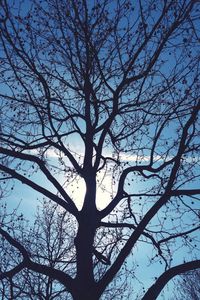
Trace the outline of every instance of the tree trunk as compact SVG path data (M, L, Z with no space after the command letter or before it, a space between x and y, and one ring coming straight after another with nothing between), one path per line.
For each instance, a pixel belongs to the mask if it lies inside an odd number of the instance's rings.
M95 292L90 291L92 292L89 292L85 290L84 294L83 292L82 294L77 291L77 292L78 293L73 296L73 300L98 300L100 299L100 295L99 297Z
M92 258L93 254L93 242L95 230L93 226L93 230L90 225L90 218L87 218L87 220L84 218L80 223L75 243L76 247L77 265L77 275L75 279L75 283L76 289L72 299L77 300L98 300L99 298L97 295L97 289L94 278L93 269L93 262Z
M96 228L97 220L97 212L95 203L96 193L96 182L95 177L89 175L86 179L86 193L83 207L80 213L78 221L79 225L77 235L75 241L76 250L77 268L77 275L75 279L77 289L73 295L75 300L98 300L96 283L95 283L93 271L93 245Z
M93 266L92 255L93 250L94 229L92 230L90 226L90 220L86 220L85 218L79 223L79 227L77 235L75 242L76 247L77 265L77 275L76 277L78 286L81 291L83 286L83 290L88 289L94 284Z

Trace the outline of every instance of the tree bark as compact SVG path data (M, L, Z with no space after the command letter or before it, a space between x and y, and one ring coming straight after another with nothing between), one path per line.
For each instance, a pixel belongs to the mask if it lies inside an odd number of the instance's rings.
M96 228L97 222L97 211L95 202L96 188L96 181L95 177L88 171L89 175L86 175L85 181L86 183L86 193L83 207L80 213L78 220L79 225L77 235L75 239L76 252L77 262L77 275L75 280L77 285L77 291L75 291L74 300L96 299L100 299L96 295L96 284L94 279L93 266L93 245Z

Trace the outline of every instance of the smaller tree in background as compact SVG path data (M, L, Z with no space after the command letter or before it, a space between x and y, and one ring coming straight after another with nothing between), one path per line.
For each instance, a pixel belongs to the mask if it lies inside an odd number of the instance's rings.
M3 229L0 230L9 232L16 241L16 245L23 244L21 248L22 252L24 247L28 250L29 254L38 264L43 265L52 266L63 270L67 270L73 277L75 272L74 259L75 251L74 253L73 239L67 231L72 221L66 212L59 210L59 207L49 201L44 201L41 207L38 207L35 218L34 223L31 224L25 220L22 214L18 214L18 210L14 209L11 213L8 213L7 207L3 204L0 211L0 223L3 224ZM7 273L7 277L0 278L0 294L3 299L19 299L23 300L27 299L34 300L39 299L43 300L64 299L69 299L65 287L61 285L53 279L42 274L39 275L27 269L22 269L19 273L20 263L20 254L17 248L13 247L3 236L0 242L1 273ZM67 234L68 238L65 240Z
M183 300L181 299L188 300L199 300L200 298L200 271L198 268L197 270L193 270L180 276L180 279L177 280L177 292L175 295L175 300Z

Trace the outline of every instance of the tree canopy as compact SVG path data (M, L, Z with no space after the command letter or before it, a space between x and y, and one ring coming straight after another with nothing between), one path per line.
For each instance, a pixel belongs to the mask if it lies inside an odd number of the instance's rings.
M57 256L42 260L38 258L37 243L33 249L20 232L16 222L12 225L2 213L0 233L4 243L19 254L19 259L14 259L7 250L8 262L0 267L0 280L13 280L24 272L48 278L64 288L74 300L89 299L116 299L127 298L125 285L120 282L131 278L134 286L137 261L132 265L136 249L151 249L148 255L150 266L161 265L152 282L141 295L140 299L156 299L167 282L176 275L200 267L198 258L199 232L199 167L200 129L199 125L200 95L199 45L200 39L199 25L200 9L199 1L189 0L138 1L118 0L113 1L61 0L28 1L2 0L0 6L0 101L1 112L0 143L1 198L5 199L14 192L16 186L29 187L35 197L35 204L39 199L48 199L64 217L61 227L57 226L44 240L41 248L48 250L48 238L53 239L63 229L65 233L58 242L66 246L63 263L56 263ZM23 201L28 201L28 194Z

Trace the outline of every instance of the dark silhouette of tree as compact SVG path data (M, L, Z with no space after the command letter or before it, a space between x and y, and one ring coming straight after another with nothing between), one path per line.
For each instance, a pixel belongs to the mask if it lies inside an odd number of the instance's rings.
M128 265L136 248L144 244L152 248L149 254L150 264L161 262L162 275L157 272L153 285L142 295L141 299L155 299L167 282L177 274L200 267L200 260L194 258L197 254L199 223L199 198L200 190L197 185L199 178L199 123L198 116L200 107L199 88L199 5L198 1L110 1L67 1L63 0L25 1L3 0L0 5L0 85L1 120L0 137L2 194L13 190L14 182L20 182L33 190L37 198L38 194L52 201L73 220L64 241L73 238L73 257L75 256L73 271L51 261L41 261L38 257L41 248L38 242L38 255L32 257L25 241L17 238L14 226L11 231L6 224L0 228L0 235L20 254L18 259L8 263L7 269L1 269L0 279L8 278L12 280L22 272L29 271L59 282L75 300L88 299L123 297L123 289L119 288L120 294L116 296L116 289L123 286L113 279L134 278L134 272Z
M181 278L176 281L177 287L175 295L175 299L177 300L181 299L190 300L198 300L200 297L200 271L198 270L193 271L189 272L180 276L180 277Z

